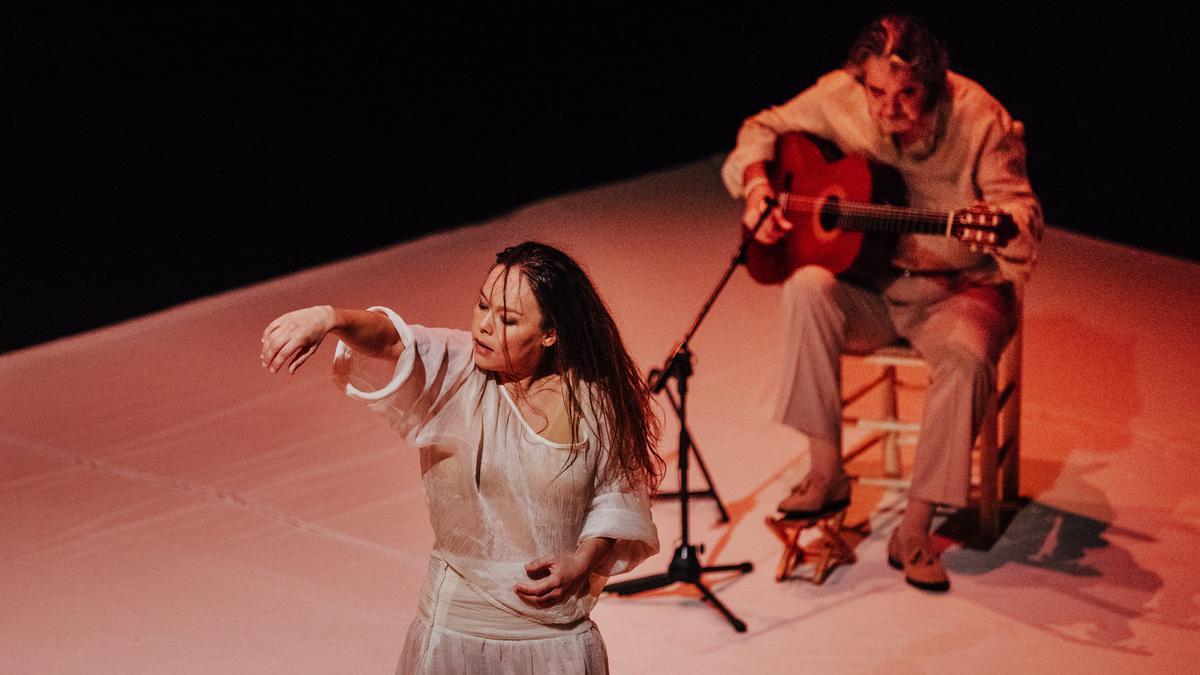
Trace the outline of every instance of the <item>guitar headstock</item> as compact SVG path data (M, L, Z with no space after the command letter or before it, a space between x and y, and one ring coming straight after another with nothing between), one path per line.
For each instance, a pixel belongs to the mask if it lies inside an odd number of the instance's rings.
M970 208L955 211L951 217L950 234L966 244L986 250L998 249L1004 246L1020 232L1011 215L996 208L983 205L978 205Z

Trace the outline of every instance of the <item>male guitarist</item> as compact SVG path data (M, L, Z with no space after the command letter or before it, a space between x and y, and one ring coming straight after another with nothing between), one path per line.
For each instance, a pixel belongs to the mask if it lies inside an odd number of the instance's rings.
M888 562L903 568L907 582L925 590L948 590L947 574L928 540L935 505L966 506L969 486L970 452L994 384L996 361L1015 328L1014 286L1026 281L1043 227L1040 205L1028 182L1020 125L978 83L947 70L947 54L941 43L926 27L912 17L886 16L866 27L853 44L844 68L829 73L787 103L766 109L745 121L721 173L730 194L745 200L744 224L751 228L785 186L768 176L768 163L775 158L776 140L787 132L805 131L833 142L841 151L894 167L905 181L910 207L948 211L983 204L1011 215L1019 233L1001 247L982 246L953 238L922 235L901 235L887 264L869 274L839 274L801 261L784 285L786 349L781 369L785 377L777 413L782 421L807 435L811 442L811 471L778 506L782 512L814 514L849 502L850 486L841 464L840 355L843 351L866 351L904 337L929 361L931 372L907 509L888 544ZM783 246L796 225L776 206L756 235L758 244Z

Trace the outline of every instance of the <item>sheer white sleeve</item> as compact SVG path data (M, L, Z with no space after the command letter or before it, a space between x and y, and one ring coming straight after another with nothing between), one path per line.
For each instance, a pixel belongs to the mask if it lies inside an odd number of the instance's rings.
M442 404L453 396L473 367L469 336L466 332L407 324L390 308L376 306L368 309L387 315L397 330L405 349L397 360L375 358L356 352L344 342L339 341L335 353L333 367L333 380L349 397L363 401L370 409L383 415L396 430L406 436L417 430L434 415Z
M635 490L619 489L615 486L605 486L597 490L593 497L579 538L580 542L590 538L605 537L616 540L610 553L594 571L599 575L609 576L629 571L659 550L658 534L651 516L649 493L644 487Z

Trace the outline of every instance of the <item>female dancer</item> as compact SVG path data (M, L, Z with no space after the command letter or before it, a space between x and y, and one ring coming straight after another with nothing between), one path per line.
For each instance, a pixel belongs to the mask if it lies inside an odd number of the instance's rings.
M600 634L588 615L609 575L628 571L658 550L657 533L650 516L648 493L662 475L663 463L653 449L659 431L648 393L605 306L588 277L568 255L543 244L528 242L502 250L480 289L470 332L408 325L392 310L377 306L366 311L313 307L284 314L269 324L262 337L262 362L272 372L297 370L331 332L340 339L334 359L335 379L347 394L383 415L418 451L436 541L416 618L409 628L398 673L605 673L608 663Z

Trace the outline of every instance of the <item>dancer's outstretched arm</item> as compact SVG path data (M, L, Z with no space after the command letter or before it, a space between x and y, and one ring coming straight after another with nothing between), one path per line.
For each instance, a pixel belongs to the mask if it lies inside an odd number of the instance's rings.
M361 353L381 358L398 360L405 346L388 315L372 311L336 308L326 305L306 308L286 313L268 324L262 335L261 362L273 373L286 366L289 373L294 373L318 348L326 335L332 333Z

